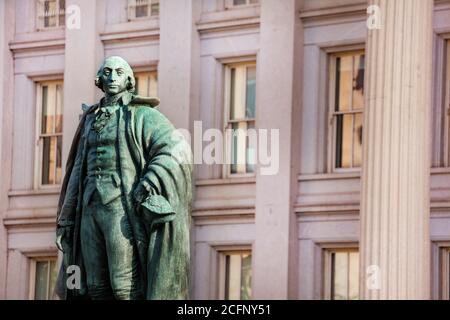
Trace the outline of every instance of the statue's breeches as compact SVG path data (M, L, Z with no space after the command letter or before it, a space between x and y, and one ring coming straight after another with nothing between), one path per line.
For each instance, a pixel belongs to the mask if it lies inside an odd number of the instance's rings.
M143 298L142 289L140 285L138 254L134 244L131 228L120 196L106 205L102 204L99 194L95 191L88 204L84 205L81 223L81 249L86 271L87 284L90 297L94 299L107 299L134 300Z

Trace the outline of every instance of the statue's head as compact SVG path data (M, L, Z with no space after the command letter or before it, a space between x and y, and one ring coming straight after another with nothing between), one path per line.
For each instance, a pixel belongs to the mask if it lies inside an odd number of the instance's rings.
M129 64L122 58L118 56L112 56L105 59L102 64L97 73L95 81L96 86L108 95L112 96L125 91L134 92L135 88L135 81L134 74Z

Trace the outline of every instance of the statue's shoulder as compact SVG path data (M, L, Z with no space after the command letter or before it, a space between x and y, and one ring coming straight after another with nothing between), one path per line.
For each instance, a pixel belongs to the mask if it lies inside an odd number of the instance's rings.
M160 101L157 97L153 97L133 96L133 97L129 104L135 112L138 117L151 118L158 118L164 115L160 112L158 108Z
M93 105L89 105L82 103L82 106L81 106L83 113L89 113L93 111L97 108L99 104L98 103Z
M137 107L141 106L153 108L157 107L160 103L160 102L159 98L155 97L148 97L136 95L133 95L131 99L130 104L131 106L135 106Z

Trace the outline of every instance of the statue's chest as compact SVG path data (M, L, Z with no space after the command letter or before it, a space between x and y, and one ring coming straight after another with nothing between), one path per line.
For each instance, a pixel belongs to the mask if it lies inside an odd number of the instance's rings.
M118 117L116 113L114 113L109 117L99 117L98 119L94 119L91 123L90 128L87 134L87 144L88 148L108 147L112 147L116 145L117 140L118 126Z

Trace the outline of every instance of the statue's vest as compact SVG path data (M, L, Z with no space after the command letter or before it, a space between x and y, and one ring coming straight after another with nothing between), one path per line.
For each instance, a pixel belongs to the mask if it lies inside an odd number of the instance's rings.
M113 107L101 108L100 109L92 125L87 138L87 165L87 176L85 180L85 190L83 200L85 206L89 201L93 193L97 190L100 196L103 205L105 205L111 202L121 195L119 169L118 165L117 138L117 126L118 118L117 113L119 105Z

